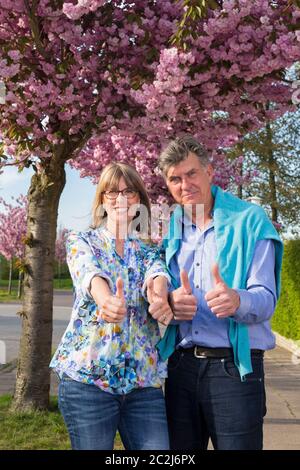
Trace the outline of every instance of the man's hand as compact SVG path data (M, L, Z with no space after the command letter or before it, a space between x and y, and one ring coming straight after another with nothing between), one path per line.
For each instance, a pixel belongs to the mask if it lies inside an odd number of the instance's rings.
M167 326L173 318L173 313L168 302L168 295L167 282L166 278L160 276L154 279L150 278L147 282L147 295L148 301L150 305L148 310L152 317L164 325Z
M240 304L240 299L239 295L235 290L228 287L221 277L219 271L218 265L214 264L212 267L212 272L214 280L215 287L206 293L205 297L208 306L215 315L219 318L225 318L234 315Z
M126 303L124 294L123 289L123 281L121 277L118 277L116 284L116 294L114 295L110 294L105 297L100 311L100 315L102 319L109 323L117 323L121 322L124 318L127 312Z
M197 310L197 301L196 296L192 295L192 291L191 287L189 283L188 275L186 271L182 270L180 273L181 285L178 289L174 290L170 295L171 305L173 312L175 320L185 321L193 319Z

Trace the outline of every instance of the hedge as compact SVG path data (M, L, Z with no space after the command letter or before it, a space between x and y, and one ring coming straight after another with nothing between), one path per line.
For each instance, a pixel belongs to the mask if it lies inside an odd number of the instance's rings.
M272 329L285 337L295 340L300 340L300 240L290 240L285 243L284 249L281 284L281 293L272 321Z

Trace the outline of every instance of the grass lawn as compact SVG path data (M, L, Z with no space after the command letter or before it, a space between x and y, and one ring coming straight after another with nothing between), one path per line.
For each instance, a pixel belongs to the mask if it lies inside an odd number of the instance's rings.
M12 396L4 395L0 397L0 450L66 450L71 448L67 431L62 417L58 409L56 397L51 397L51 406L49 411L45 412L19 413L11 413L8 411ZM115 441L115 449L120 450L124 448L118 435Z
M8 280L2 280L1 278L0 283L0 289L7 291L8 287ZM12 289L13 293L15 289L16 292L18 288L18 280L12 280Z
M72 290L73 285L71 279L54 279L54 289Z
M13 450L30 450L46 449L53 450L70 449L70 445L68 435L62 418L57 407L57 402L56 398L51 398L51 410L46 412L18 413L10 413L8 410L11 400L11 396L7 395L0 396L0 449Z
M72 282L71 278L66 278L68 279L54 279L54 289L72 289ZM0 280L0 290L2 287L2 289L7 291L8 285L8 280ZM14 292L14 288L16 291L18 287L18 281L16 280L12 280L12 287Z
M22 300L23 299L18 299L17 295L17 291L12 290L12 292L10 296L7 292L7 290L0 289L0 303L15 302L21 302Z
M12 282L12 289L11 294L7 294L8 281L2 280L0 282L0 303L9 302L21 302L22 300L22 296L19 300L17 294L18 285L18 281L14 280ZM72 280L70 279L54 279L54 289L69 290L72 292Z

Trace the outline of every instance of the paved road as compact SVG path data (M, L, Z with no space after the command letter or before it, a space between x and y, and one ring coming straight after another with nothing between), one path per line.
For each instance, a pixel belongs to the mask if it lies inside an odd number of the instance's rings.
M18 356L20 332L21 330L21 320L17 312L21 309L20 304L14 303L15 304L0 304L0 341L4 341L6 346L6 362L9 362ZM55 291L54 300L53 319L54 317L53 328L53 348L57 346L69 320L71 314L72 296L69 291Z
M267 414L265 419L264 436L264 449L300 450L300 360L294 360L290 352L278 347L274 350L267 352L265 360L266 387L267 393ZM17 357L20 331L20 320L16 313L19 307L15 304L0 304L0 340L5 340L7 345L7 362ZM54 321L53 348L57 345L70 317L72 301L71 294L62 292L55 292L54 301ZM13 392L15 377L15 368L13 363L12 366L0 372L0 394ZM57 382L53 373L51 393L57 393Z

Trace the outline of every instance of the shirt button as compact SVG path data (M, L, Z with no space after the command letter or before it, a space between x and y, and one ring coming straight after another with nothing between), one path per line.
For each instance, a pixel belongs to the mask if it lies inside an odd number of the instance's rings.
M199 289L199 285L194 286L198 289Z
M195 331L195 334L199 334L199 332L197 331Z
M200 263L196 263L196 266L200 266Z

